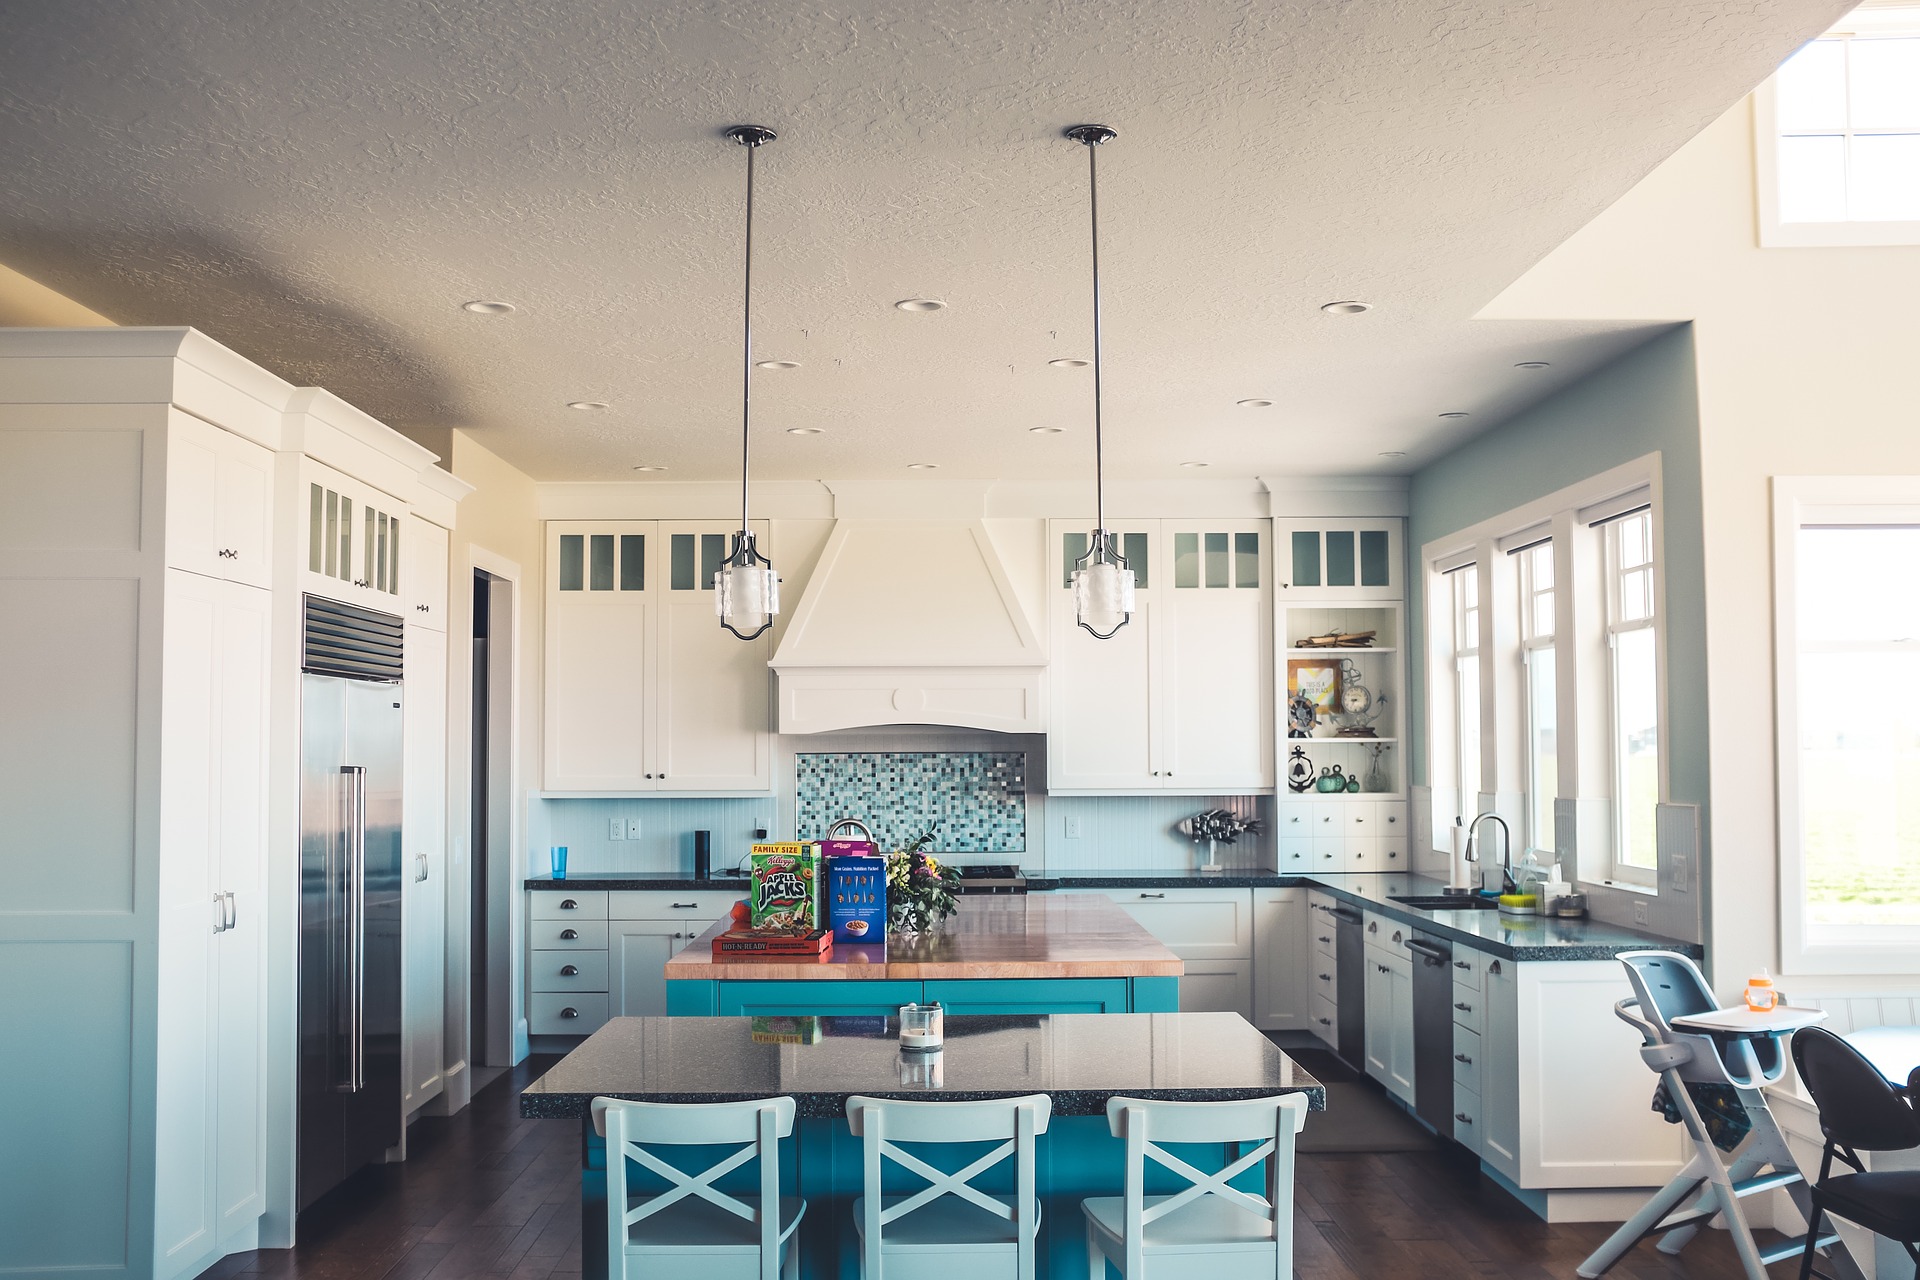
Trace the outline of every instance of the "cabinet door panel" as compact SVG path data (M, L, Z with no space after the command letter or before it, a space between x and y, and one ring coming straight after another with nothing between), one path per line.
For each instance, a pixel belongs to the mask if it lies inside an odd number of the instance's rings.
M218 466L215 516L216 556L222 566L221 575L229 580L259 587L271 587L273 454L266 449L238 437L229 435L223 440Z
M1128 1011L1128 981L1123 978L1099 979L1021 980L1012 981L987 979L929 980L923 984L923 1000L940 1003L952 1015L1013 1015L1067 1013L1122 1013Z
M1159 704L1163 713L1162 781L1173 789L1273 787L1272 609L1266 585L1267 537L1254 525L1214 525L1165 522L1163 536L1174 571L1172 585L1161 592L1163 649L1158 672L1164 682Z
M653 780L646 778L647 721L646 688L650 651L651 602L637 596L628 599L579 600L556 597L550 607L546 659L548 675L543 724L546 762L545 783L548 790L653 790Z
M405 805L403 809L404 959L403 1070L408 1107L417 1107L442 1089L445 1015L446 803L447 636L424 626L410 626L405 639L406 689L403 712Z
M1403 958L1388 963L1390 1006L1390 1049L1386 1086L1404 1101L1412 1104L1415 1094L1415 1065L1411 962Z
M1402 558L1402 520L1395 517L1371 520L1319 521L1275 521L1274 534L1281 551L1276 574L1277 585L1284 595L1317 599L1397 599L1403 595L1405 570Z
M1304 891L1297 889L1254 889L1253 973L1254 1023L1263 1030L1309 1030L1309 969L1313 936Z
M618 924L610 931L608 943L608 1006L613 1016L666 1016L666 994L665 963L686 940L684 932L669 925L650 922Z
M1154 545L1159 527L1151 522L1116 529L1130 558L1136 558L1136 607L1132 620L1108 640L1099 640L1075 623L1073 594L1068 584L1074 558L1085 551L1091 521L1053 521L1049 525L1050 562L1051 712L1048 735L1049 787L1055 790L1151 790L1163 787L1156 743L1157 720L1155 668L1158 658L1154 633L1162 573Z
M442 632L446 631L449 606L450 550L448 530L418 516L409 516L403 521L404 537L402 556L407 596L406 618L410 624Z
M1470 994L1455 993L1465 1002L1474 1003L1485 1010L1482 1035L1481 1152L1490 1164L1517 1181L1520 1177L1520 1043L1518 1017L1517 966L1510 961L1489 960L1482 981L1482 993L1477 1003ZM1476 1026L1457 1020L1458 1024L1474 1031Z
M720 628L711 585L675 590L671 578L659 616L659 677L655 700L657 748L652 764L657 788L672 791L764 791L771 787L770 677L771 632L745 642ZM671 525L662 534L670 540L695 536Z

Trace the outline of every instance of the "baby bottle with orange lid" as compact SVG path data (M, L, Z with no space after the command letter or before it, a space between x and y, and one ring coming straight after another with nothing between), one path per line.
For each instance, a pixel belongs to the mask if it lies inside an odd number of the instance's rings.
M1756 1013L1773 1011L1777 1003L1777 995L1769 972L1763 968L1759 973L1752 976L1745 989L1745 1002L1748 1009Z

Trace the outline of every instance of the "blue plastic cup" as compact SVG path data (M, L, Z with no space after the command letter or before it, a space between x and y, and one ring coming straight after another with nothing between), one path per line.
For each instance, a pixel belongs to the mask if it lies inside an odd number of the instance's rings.
M555 846L550 848L551 864L551 874L553 879L566 879L568 848L564 846Z

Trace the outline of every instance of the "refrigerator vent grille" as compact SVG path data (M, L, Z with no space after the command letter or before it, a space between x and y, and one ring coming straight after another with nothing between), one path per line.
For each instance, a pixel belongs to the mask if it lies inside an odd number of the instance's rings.
M304 597L302 668L307 673L396 682L401 680L404 624L400 617L308 594Z

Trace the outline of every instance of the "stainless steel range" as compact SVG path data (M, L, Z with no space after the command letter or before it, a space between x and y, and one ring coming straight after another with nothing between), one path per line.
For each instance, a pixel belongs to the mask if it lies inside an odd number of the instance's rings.
M962 894L1023 894L1027 892L1027 881L1019 867L1012 864L975 864L955 867Z

